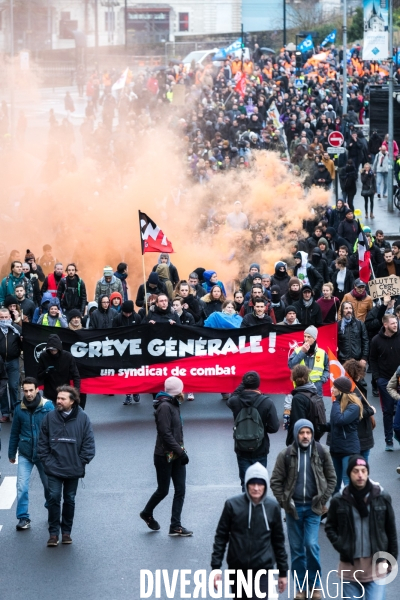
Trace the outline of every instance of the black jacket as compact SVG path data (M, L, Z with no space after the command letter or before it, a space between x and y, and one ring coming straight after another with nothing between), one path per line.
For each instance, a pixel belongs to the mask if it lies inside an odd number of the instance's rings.
M0 357L0 399L6 388L8 381L8 375L5 366L4 362L1 356ZM0 443L0 450L1 448L1 441Z
M399 366L400 340L400 332L398 331L391 337L384 335L384 328L382 327L379 333L372 340L370 348L370 358L369 363L372 371L372 375L375 380L381 377L389 381Z
M382 317L384 316L387 307L383 304L378 304L380 305L375 306L368 312L365 320L365 324L370 341L378 334L382 327Z
M17 325L13 324L13 327L18 331L20 335L17 335L13 330L9 329L6 337L0 329L0 356L5 362L13 360L19 358L21 353L22 348L21 335L21 328Z
M35 310L35 303L27 298L26 298L20 302L19 301L19 305L22 311L23 311L23 315L27 317L30 323L32 321Z
M155 446L154 455L163 456L168 452L173 452L179 456L183 453L183 433L182 420L180 414L180 406L176 398L164 392L160 392L157 396L153 404L155 409L155 418L157 430L157 437Z
M330 249L334 251L337 255L340 246L345 246L348 248L349 254L353 254L353 246L345 239L339 235L337 231L332 227L328 227L326 231L327 234L331 235L331 239L328 241ZM340 227L341 222L338 226Z
M379 484L374 484L369 497L369 524L371 548L371 556L378 552L387 552L397 558L398 552L398 547L395 518L390 496L386 491L382 490ZM331 501L325 527L326 534L333 546L340 554L341 561L354 563L355 539L354 535L353 500L347 485L343 491L335 494Z
M311 284L311 280L307 268L307 274L309 278L310 284L314 290L314 294L321 294L322 290L322 285L330 281L330 277L328 265L326 261L322 256L322 252L318 249L314 249L313 254L311 258L311 266L313 270L312 275L312 279L316 282ZM317 277L319 274L321 278L321 282ZM318 256L321 258L314 258L314 256Z
M172 312L170 306L165 310L163 310L158 307L154 305L154 310L149 310L148 314L142 320L142 324L147 324L151 321L155 321L157 323L167 323L171 320L179 324L180 322L178 315L174 312Z
M118 312L110 306L106 309L102 308L101 301L106 296L100 295L98 301L98 308L93 311L90 316L89 329L108 329L113 327L113 322L114 318L118 315Z
M263 315L265 316L261 319L254 314L254 312L250 312L252 313L249 313L244 316L240 326L241 328L254 326L261 325L269 323L273 323L272 319L266 314Z
M333 295L338 297L342 299L344 295L352 291L354 284L354 276L351 270L346 267L346 273L344 283L344 287L343 292L339 291L337 284L338 270L335 266L335 270L332 275L331 281L334 287Z
M236 452L239 456L247 458L253 458L266 456L269 452L270 444L269 433L276 433L279 429L279 421L275 405L267 395L261 394L262 398L262 402L256 407L259 413L264 426L264 438L260 447L255 452ZM256 401L260 399L260 392L258 391L245 389L241 383L227 401L227 405L231 410L235 420L242 408L252 406Z
M344 333L341 327L342 320L338 322L338 356L340 363L353 358L357 360L368 360L369 352L369 341L365 323L353 317L349 325L345 326Z
M66 418L57 410L49 412L43 420L37 448L37 453L43 465L46 474L61 478L71 479L85 477L85 466L95 457L95 445L92 427L88 415L78 405L74 405L71 414Z
M252 568L254 574L259 569L273 569L276 561L280 577L285 577L288 567L286 552L284 545L285 541L280 508L278 504L274 499L266 497L257 506L251 505L248 496L244 493L226 500L218 525L215 536L211 561L211 569L219 569L222 564L227 543L228 544L227 563L229 569L241 569L245 571ZM268 529L265 520L263 508L268 522ZM251 508L251 518L249 527L249 512Z
M146 293L154 295L158 295L162 293L166 294L168 296L167 290L164 284L160 280L158 284L154 289L150 287L147 280L146 285ZM144 284L141 284L138 289L137 293L136 302L135 302L137 306L142 307L144 304L145 295Z
M377 278L386 277L390 276L387 268L387 263L384 261L379 264L375 272L375 277ZM400 263L394 261L395 267L395 274L396 276L400 276Z
M302 299L294 304L298 320L303 325L310 325L319 326L323 324L323 321L320 307L314 299L310 307L305 307Z
M358 238L361 229L360 225L358 221L354 219L351 222L346 219L340 223L338 230L338 236L341 236L347 241L351 248L351 253L353 252L353 248L355 243Z
M138 314L134 311L129 317L125 317L122 312L121 312L114 316L112 326L114 328L118 327L135 326L139 325L141 323L141 319Z
M179 323L183 325L194 326L195 324L195 320L193 316L189 311L185 310L183 310L181 315L175 314L179 320Z
M175 288L175 286L176 286L180 279L179 280L179 275L176 267L171 263L168 265L167 263L167 266L169 270L170 276L170 280ZM153 267L152 272L156 272L156 270L160 263L158 263Z
M39 356L39 360L37 376L40 385L44 385L44 396L49 399L55 401L57 397L57 387L64 385L70 385L71 379L75 388L80 389L80 376L74 359L71 353L62 349L62 343L58 335L53 334L49 336L46 348ZM59 350L57 355L51 354L48 348L53 347Z
M316 389L314 385L310 383L295 388L291 391L292 397L292 402L290 416L290 425L287 434L286 445L288 446L294 442L294 437L293 432L295 423L300 419L309 419L310 413L311 398L319 397Z
M202 313L201 318L205 320L214 312L222 312L222 306L223 302L216 300L209 300L209 294L205 294L206 301L202 298L200 302L201 310L202 308Z
M193 317L195 322L196 322L200 319L202 310L201 309L200 301L194 295L190 294L185 298L184 299L184 303L188 305L188 309L184 309L185 311L190 313Z
M313 290L315 296L318 298L321 294L323 283L329 281L329 277L326 263L323 259L319 262L325 265L327 275L327 279L324 279L318 268L314 265L308 262L306 268L307 272L307 276L309 283ZM293 271L294 277L296 277L300 266L297 264Z
M63 277L60 282L57 289L57 297L59 298L61 307L64 312L75 308L79 310L83 316L84 315L87 299L86 287L84 281L75 274L73 278L68 277Z
M360 421L358 427L358 435L360 443L360 452L370 450L374 445L374 441L372 425L370 417L375 414L373 409L366 400L367 396L367 384L365 380L361 378L356 384L355 392L361 401L363 406L363 417Z

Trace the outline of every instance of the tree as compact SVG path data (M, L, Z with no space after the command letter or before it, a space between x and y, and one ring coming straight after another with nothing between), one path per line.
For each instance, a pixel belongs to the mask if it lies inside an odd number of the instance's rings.
M363 10L361 7L357 7L354 15L352 19L351 24L348 29L348 41L351 42L362 39L364 34L364 21Z

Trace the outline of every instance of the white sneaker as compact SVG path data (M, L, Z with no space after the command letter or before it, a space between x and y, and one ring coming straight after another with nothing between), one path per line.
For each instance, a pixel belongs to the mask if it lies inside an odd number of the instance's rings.
M193 401L195 399L194 394L195 393L188 393L187 396L187 400L189 401Z

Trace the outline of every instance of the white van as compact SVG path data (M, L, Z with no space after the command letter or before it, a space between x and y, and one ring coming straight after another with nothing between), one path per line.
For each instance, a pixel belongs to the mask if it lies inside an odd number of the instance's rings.
M190 67L193 60L196 65L205 65L211 60L214 67L220 67L224 65L224 61L216 61L212 60L213 56L219 52L220 48L215 48L211 49L205 50L200 50L194 51L190 53L184 58L182 62L187 71ZM250 59L250 53L249 48L244 48L243 51L244 59ZM242 53L242 49L239 49L229 54L241 58Z

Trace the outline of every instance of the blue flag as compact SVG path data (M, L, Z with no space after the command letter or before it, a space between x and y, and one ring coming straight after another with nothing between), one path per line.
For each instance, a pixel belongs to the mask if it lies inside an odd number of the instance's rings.
M241 38L238 38L237 40L228 46L229 47L219 49L217 53L214 56L213 60L223 60L230 54L236 51L241 49Z
M337 31L336 29L329 34L328 34L320 45L322 47L329 43L335 43L336 37L336 31Z
M297 49L303 53L304 53L308 51L314 47L314 45L313 40L311 35L308 35L303 41L303 42L298 45Z

